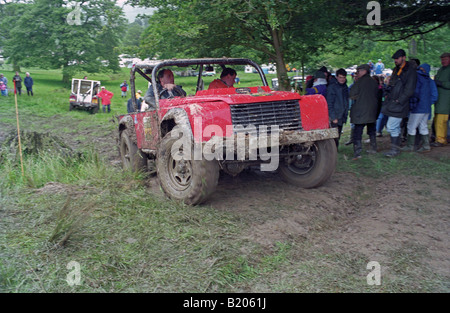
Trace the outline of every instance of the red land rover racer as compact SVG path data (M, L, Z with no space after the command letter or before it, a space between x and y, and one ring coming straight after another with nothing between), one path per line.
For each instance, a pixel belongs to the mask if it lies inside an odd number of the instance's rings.
M328 109L325 98L321 95L303 96L293 92L273 91L269 88L264 74L259 65L248 59L233 59L229 58L209 59L178 59L133 65L131 71L130 86L134 111L137 111L137 100L135 96L135 74L139 74L151 83L155 97L156 107L143 112L138 112L119 116L119 150L124 169L136 171L145 170L149 159L154 159L161 187L169 198L193 205L198 204L206 200L216 188L221 170L231 175L236 175L249 166L260 165L261 170L277 170L285 181L304 188L312 188L320 186L328 180L335 170L337 159L337 151L334 139L338 137L337 129L329 127ZM213 65L224 67L252 65L261 78L261 86L203 90L202 70ZM157 74L161 69L170 67L187 68L198 70L198 77L195 95L163 99L159 99L157 85Z

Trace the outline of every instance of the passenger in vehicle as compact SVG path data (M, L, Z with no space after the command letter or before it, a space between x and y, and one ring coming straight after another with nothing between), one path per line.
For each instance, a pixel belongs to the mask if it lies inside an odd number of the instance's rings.
M234 69L230 68L225 68L222 72L220 76L220 79L216 79L210 83L208 89L227 88L232 88L235 82L236 77L237 73Z
M164 99L176 97L186 97L186 92L181 88L183 86L175 85L174 80L174 76L172 71L168 69L163 69L158 72L157 79L157 88L159 95L159 99ZM150 86L145 95L144 98L145 101L151 108L156 109L156 104L155 97L153 89L153 86Z

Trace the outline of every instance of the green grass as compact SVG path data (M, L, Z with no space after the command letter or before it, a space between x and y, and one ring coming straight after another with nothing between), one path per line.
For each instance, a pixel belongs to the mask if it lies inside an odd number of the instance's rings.
M362 158L356 161L352 160L353 156L353 145L347 146L343 144L349 135L344 135L341 139L339 149L339 158L337 170L343 172L351 172L366 177L378 179L386 177L402 175L409 175L430 178L437 178L442 180L447 183L450 182L448 174L450 171L450 157L444 157L438 162L431 160L426 154L414 153L402 153L396 158L386 158L383 153L387 151L379 147L379 153L372 155L363 152ZM364 150L368 148L367 146L363 146Z

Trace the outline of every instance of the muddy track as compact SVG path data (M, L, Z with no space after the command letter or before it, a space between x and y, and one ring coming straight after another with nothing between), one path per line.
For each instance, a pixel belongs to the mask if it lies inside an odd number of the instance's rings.
M426 256L421 262L434 273L450 278L450 213L448 209L450 201L449 186L442 186L442 182L418 177L405 176L377 179L356 176L352 173L339 172L334 174L329 182L319 188L311 190L301 189L284 183L276 173L260 172L251 168L236 177L221 175L217 190L205 205L232 215L250 225L243 233L243 238L256 242L269 249L273 249L277 242L292 242L301 244L307 242L309 246L327 253L345 253L354 252L371 260L382 262L388 259L393 252L406 247L414 247L423 250ZM61 138L74 149L83 149L93 147L109 162L119 166L115 127L113 123L86 128L81 128L77 121L67 121L65 117L56 116L51 119L52 127L46 127L47 131ZM21 129L37 130L50 120L33 117L22 124ZM437 160L450 155L450 146L440 149L435 149L426 156ZM16 128L12 125L0 122L0 143L4 140L6 135ZM152 176L148 182L148 187L163 199L156 176ZM387 137L380 140L381 146L389 144ZM75 130L67 133L67 128Z

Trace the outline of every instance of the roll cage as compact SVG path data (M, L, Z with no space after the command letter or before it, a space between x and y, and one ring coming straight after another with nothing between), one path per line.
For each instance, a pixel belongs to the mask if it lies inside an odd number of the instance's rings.
M186 67L198 66L199 70L196 91L202 90L202 75L204 66L219 65L224 68L228 65L250 65L254 67L261 78L263 86L268 86L267 80L261 67L256 63L250 59L234 58L202 58L200 59L176 59L157 61L152 61L144 63L138 63L133 65L131 69L130 78L131 97L134 108L137 110L136 91L135 84L136 72L146 79L151 85L154 91L155 97L156 109L159 110L159 96L156 83L157 81L157 74L160 69L171 66Z

